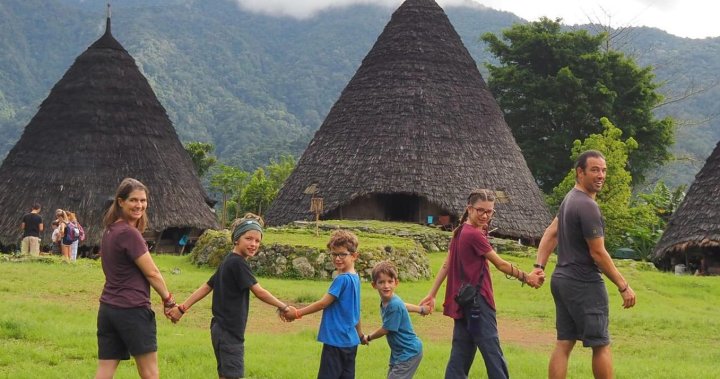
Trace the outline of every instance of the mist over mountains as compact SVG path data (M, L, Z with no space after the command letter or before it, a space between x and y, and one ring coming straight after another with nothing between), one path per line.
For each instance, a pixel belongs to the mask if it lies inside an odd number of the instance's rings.
M113 4L112 18L113 34L135 59L166 109L182 141L212 142L221 161L251 170L282 154L300 155L391 16L393 8L369 4L330 8L305 18L279 17L244 10L233 0L126 0ZM4 156L15 143L40 103L77 57L102 34L105 26L105 5L99 2L79 0L4 0L0 5L0 131L5 137L0 142L0 157ZM630 28L615 46L634 57L641 66L652 65L669 100L682 99L688 91L698 92L688 98L659 108L658 115L671 115L680 120L675 151L681 159L658 171L650 180L663 179L671 185L691 182L720 137L719 104L720 38L698 40L679 38L653 28ZM521 19L511 14L475 6L446 6L445 11L487 79L484 63L494 61L478 38L484 32L498 33Z

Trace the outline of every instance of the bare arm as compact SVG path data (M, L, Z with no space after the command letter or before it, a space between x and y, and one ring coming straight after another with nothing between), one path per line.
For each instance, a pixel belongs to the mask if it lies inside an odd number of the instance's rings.
M545 267L553 250L557 247L558 241L558 219L559 218L555 217L550 225L546 229L538 246L536 262L537 263Z
M39 232L43 232L44 230L44 225L45 224L41 223L39 225Z
M424 316L429 314L430 313L427 306L425 305L418 305L407 303L405 303L405 306L408 312L414 312Z
M365 335L363 339L363 343L366 344L370 342L372 340L385 336L390 333L389 332L389 331L381 327L368 335Z
M206 283L203 283L200 287L193 292L182 304L184 310L190 309L194 304L201 300L205 297L212 292L213 288Z
M522 282L528 284L534 288L538 288L542 283L540 279L545 277L543 272L533 272L529 274L522 271L503 259L493 250L492 250L484 255L499 271L516 278Z
M590 252L591 256L599 268L618 288L623 299L623 308L629 308L635 305L636 300L634 291L630 287L628 283L616 267L610 255L605 248L603 236L598 238L586 239Z
M267 304L272 305L280 309L284 309L287 305L281 301L276 298L275 296L265 289L260 286L259 282L250 287L250 289L256 297Z
M147 252L135 260L135 264L139 267L141 271L153 288L164 301L170 297L170 291L168 290L163 277L153 260L149 252Z
M303 308L297 310L297 315L301 317L305 315L311 314L317 312L326 308L332 304L336 299L334 296L326 292L321 299Z
M428 306L430 312L434 311L435 305L435 299L440 288L442 284L445 280L448 274L450 255L449 251L445 260L439 271L427 296L421 300L420 305L424 305Z

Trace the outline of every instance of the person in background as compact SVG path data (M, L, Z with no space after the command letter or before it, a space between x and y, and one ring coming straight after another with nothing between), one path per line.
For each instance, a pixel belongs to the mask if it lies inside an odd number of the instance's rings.
M78 238L73 241L70 246L70 261L76 261L77 257L79 242L85 239L84 232L83 228L78 221L75 213L73 212L67 211L68 222L75 226L79 232Z
M53 220L51 224L53 228L53 232L51 238L52 244L51 253L53 254L57 254L57 255L61 254L60 250L61 236L60 232L59 223L57 220Z
M604 224L600 209L596 202L596 196L602 188L606 178L607 168L605 158L599 151L589 150L579 156L575 165L575 187L567 193L561 204L557 215L544 233L538 248L534 273L542 273L552 251L557 247L557 264L551 277L551 288L556 310L557 341L549 362L548 375L550 379L566 378L570 355L578 339L583 341L583 346L592 348L592 369L595 378L613 378L613 369L608 328L609 320L609 305L608 294L601 274L605 274L617 287L622 298L624 308L632 308L636 302L636 295L625 278L618 271L604 245Z
M155 264L142 235L147 226L148 189L140 181L127 177L118 186L113 202L103 218L104 229L100 252L102 269L105 276L105 282L101 296L97 319L98 363L95 379L109 379L113 377L121 360L127 360L132 356L135 360L140 377L144 379L156 379L160 377L158 365L156 322L150 299L150 286L162 299L166 317L176 304L160 271Z
M43 232L44 227L41 216L38 214L41 210L41 205L38 203L34 203L32 207L31 212L26 214L22 217L21 228L23 232L23 237L21 243L21 254L29 254L35 256L39 256L40 250L40 233Z

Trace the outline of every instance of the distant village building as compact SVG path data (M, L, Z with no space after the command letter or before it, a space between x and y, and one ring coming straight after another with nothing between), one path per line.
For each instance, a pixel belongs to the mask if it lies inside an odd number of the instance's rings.
M653 256L657 266L669 270L678 265L683 268L693 271L699 270L703 274L720 275L720 141L703 167L696 176L682 203L670 219L662 236L655 248Z
M313 220L311 197L323 198L322 219L369 219L443 223L457 220L464 211L468 194L475 188L486 188L498 191L497 213L492 225L497 235L538 241L551 219L542 195L499 108L470 55L443 10L432 0L407 0L398 8L327 116L266 215L267 223L274 225L285 224L297 220Z
M42 205L41 215L45 223L44 244L49 241L55 208L75 211L87 234L86 245L98 245L102 235L102 217L112 201L117 186L124 177L132 177L142 181L149 188L149 227L145 237L157 243L164 241L174 245L184 234L193 236L208 228L217 228L217 222L209 199L196 174L191 160L181 143L165 110L130 55L112 35L109 14L105 34L80 55L40 106L37 113L26 127L20 139L7 156L0 167L0 243L6 246L16 244L20 237L20 219L36 201Z

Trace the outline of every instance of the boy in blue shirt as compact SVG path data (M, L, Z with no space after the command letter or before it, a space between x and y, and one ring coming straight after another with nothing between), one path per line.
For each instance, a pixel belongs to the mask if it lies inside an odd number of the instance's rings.
M358 256L358 238L350 231L338 230L333 233L327 246L331 251L330 255L338 274L333 281L327 293L319 300L301 309L297 309L294 315L290 312L288 319L300 319L302 316L323 310L321 322L317 339L323 343L318 379L350 379L355 377L355 360L358 346L362 336L360 321L360 280L354 268L354 264Z
M391 352L388 374L387 379L401 379L412 378L419 365L422 358L422 343L413 330L408 311L417 312L424 316L429 313L424 306L420 306L404 303L394 292L399 282L396 268L389 262L381 262L374 267L372 273L372 285L378 292L381 298L381 313L383 326L372 333L362 337L362 343L367 344L372 340L386 335Z

